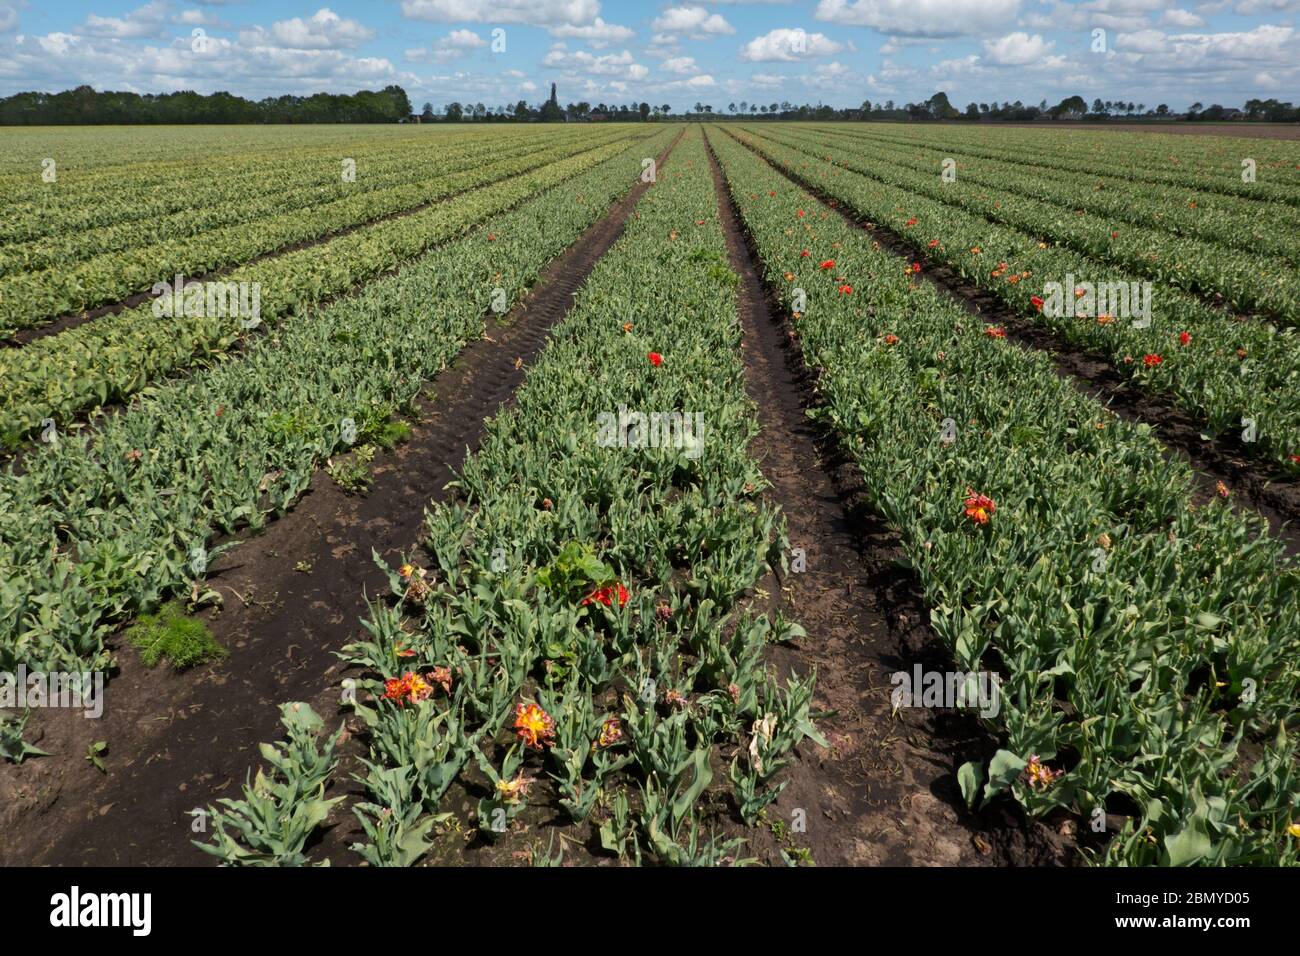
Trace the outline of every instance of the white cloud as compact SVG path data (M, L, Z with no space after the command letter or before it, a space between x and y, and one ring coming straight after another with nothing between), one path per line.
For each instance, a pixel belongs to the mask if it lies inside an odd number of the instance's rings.
M568 53L563 44L555 44L542 61L544 65L558 67L567 71L571 74L584 73L595 75L618 75L634 80L642 80L650 74L648 68L635 62L633 55L626 49L617 54L604 54L598 56L582 50Z
M579 25L593 23L600 11L599 0L401 0L402 15L408 19L437 22L468 22L519 23L543 26Z
M994 32L1016 19L1022 0L820 0L814 15L818 19L846 26L862 26L901 36L947 37Z
M165 32L165 21L168 5L166 0L151 0L153 1L133 10L124 17L103 17L93 14L89 14L77 32L89 36L121 39L140 38L155 38L163 36Z
M1043 59L1054 46L1054 42L1044 40L1042 36L1037 34L1030 36L1023 32L1015 32L997 39L984 42L985 59L992 63L1005 66L1016 66L1034 63Z
M398 70L384 57L356 57L340 50L303 50L269 46L252 46L223 37L210 36L206 53L194 52L188 35L170 40L166 45L130 43L121 39L52 33L44 36L19 36L6 45L0 60L0 82L9 88L62 90L84 83L103 89L151 92L193 89L204 94L224 89L252 99L288 93L349 92L397 83L414 92L422 88L419 76Z
M170 18L173 23L185 26L195 26L214 27L220 24L219 18L215 15L196 8L179 11Z
M1234 12L1240 15L1249 16L1264 14L1268 15L1294 11L1300 11L1300 0L1243 0L1233 7Z
M1166 34L1157 30L1151 29L1129 33L1119 34L1115 40L1115 49L1125 51L1144 54L1165 52L1168 48L1166 41Z
M405 56L408 61L446 63L464 57L474 50L488 46L488 42L472 30L458 29L435 41L429 49L419 48L405 50Z
M253 46L271 46L301 50L352 49L373 38L375 33L356 20L341 17L325 6L307 19L296 17L274 23L269 31L259 27L241 32L241 41Z
M1186 29L1205 25L1205 20L1196 14L1179 8L1172 8L1165 11L1162 18L1162 24Z
M749 62L794 62L806 59L832 55L842 50L844 46L820 33L809 34L801 28L778 28L748 42L740 51L739 59Z
M735 30L720 14L710 14L704 7L669 7L653 21L652 28L658 32L656 43L666 35L677 34L684 35L694 39L733 34Z
M671 57L665 60L661 64L661 68L667 72L686 75L695 74L699 73L699 69L694 58L687 56Z
M608 23L597 16L592 23L583 25L565 24L549 28L549 32L554 36L584 40L593 48L600 49L612 45L629 41L635 36L635 32L628 27Z
M16 29L19 21L18 7L22 4L22 0L0 0L0 33L5 33Z

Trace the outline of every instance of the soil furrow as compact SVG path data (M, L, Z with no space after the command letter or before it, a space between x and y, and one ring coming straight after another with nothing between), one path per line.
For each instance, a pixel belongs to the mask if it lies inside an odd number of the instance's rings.
M1249 456L1236 430L1213 439L1202 439L1203 425L1162 396L1143 391L1127 382L1103 354L1072 345L1054 332L1023 317L946 266L925 262L921 276L962 304L967 311L984 321L1001 325L1016 344L1048 353L1058 374L1126 420L1150 425L1171 454L1179 455L1191 466L1202 501L1216 495L1221 481L1238 504L1253 509L1267 521L1271 533L1285 544L1288 554L1300 554L1300 484L1261 459ZM776 170L831 208L848 222L867 231L885 249L911 262L923 260L896 231L861 217L808 180L785 170ZM763 155L737 139L763 161Z
M223 593L224 608L207 618L219 641L231 650L230 660L183 674L143 669L134 653L121 653L121 672L110 682L103 718L89 722L68 711L51 712L35 743L57 755L0 770L0 864L193 866L216 862L191 845L191 810L238 794L261 742L279 739L278 704L307 699L332 727L339 723L342 668L334 653L359 634L366 599L387 593L387 580L372 559L372 550L393 564L422 537L425 505L445 497L444 485L480 440L485 420L510 402L527 365L571 307L573 295L614 241L647 185L639 182L545 271L530 294L426 389L409 442L376 459L373 485L365 498L346 497L319 469L308 492L288 514L217 562L205 583ZM89 743L108 740L106 777L78 758ZM342 805L332 814L336 840L351 833L351 814ZM344 768L336 775L334 793L345 792L346 742ZM335 863L354 862L339 847L331 845ZM662 165L681 136L659 156Z
M761 430L753 448L772 487L768 493L786 515L791 548L803 550L807 570L766 582L774 604L809 631L798 647L775 648L771 659L782 671L817 669L817 707L834 713L818 723L832 747L826 752L806 743L786 777L791 781L769 813L790 824L803 809L807 833L790 833L794 845L808 848L818 865L997 865L1063 862L1069 854L1058 836L1005 805L975 815L964 809L955 772L966 759L986 759L997 747L971 714L892 707L890 674L920 665L926 670L951 671L952 656L931 631L918 583L896 560L903 553L897 536L866 506L860 472L841 453L836 437L811 421L805 411L819 404L814 378L805 365L794 332L759 273L756 252L742 225L719 165L709 149L732 266L740 278L738 293L748 391L757 405Z

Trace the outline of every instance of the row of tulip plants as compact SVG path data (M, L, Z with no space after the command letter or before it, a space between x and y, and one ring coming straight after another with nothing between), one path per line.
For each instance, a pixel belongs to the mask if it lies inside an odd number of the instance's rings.
M1077 190L1052 186L1048 181L1026 176L1027 186L1018 179L1005 179L999 184L962 175L958 167L955 181L942 181L939 164L911 158L888 149L846 147L823 136L783 131L779 141L822 157L829 157L840 168L864 174L1040 240L1085 255L1105 267L1122 269L1133 279L1147 279L1220 302L1239 312L1258 313L1292 327L1300 323L1300 274L1292 264L1255 251L1247 252L1189 237L1178 236L1148 225L1121 224L1108 217L1076 209ZM1144 199L1134 199L1138 211L1148 206ZM1032 197L1045 192L1052 195L1046 200Z
M945 160L951 159L956 180L1001 189L1014 182L1016 194L1106 217L1110 221L1191 238L1269 259L1276 256L1300 264L1300 210L1278 203L1265 203L1201 191L1094 176L1038 165L1036 157L1018 153L1002 160L970 154L966 147L945 143L907 142L850 130L824 129L817 131L831 142L868 154L940 174Z
M664 148L667 132L615 148L619 152L584 172L570 167L570 176L510 212L502 213L351 296L287 321L250 344L239 357L154 388L136 404L92 430L35 446L17 470L11 463L0 479L0 671L21 665L49 670L98 670L111 659L104 640L123 618L148 611L176 589L201 594L203 572L219 552L211 540L244 527L258 528L296 501L320 463L352 441L363 443L408 407L423 383L445 368L465 342L481 338L489 310L507 307L530 287L543 267L602 215L636 178L645 152Z
M751 824L784 786L775 779L803 737L821 740L810 719L812 678L789 674L783 682L762 663L765 644L799 633L796 624L743 611L742 600L769 566L780 567L786 548L783 518L759 499L765 481L747 448L758 426L745 390L735 289L702 135L687 132L628 222L623 236L594 269L517 393L516 406L497 417L453 484L456 498L428 509L425 554L389 571L392 599L372 606L365 637L345 649L345 658L365 673L353 709L366 728L365 802L353 808L368 839L352 847L370 865L411 865L428 851L449 790L457 784L478 800L477 827L486 842L523 829L545 806L588 834L585 841L624 861L680 865L738 864L742 840L709 829L697 806L716 778L726 778L741 816ZM700 413L703 425L675 444L601 439L599 421L617 409ZM246 842L222 854L237 864ZM243 805L214 811L249 816ZM276 843L276 834L261 833L256 844Z
M16 131L0 154L0 162L20 154L23 171L0 178L4 215L0 225L0 246L115 226L139 220L159 221L200 204L228 202L228 181L244 182L249 198L257 198L281 188L330 187L339 181L342 158L356 159L358 169L386 168L404 159L418 162L421 155L435 148L472 149L483 135L472 133L412 136L413 131L388 129L386 139L354 128L352 134L301 126L280 128L224 129L214 138L210 129L188 129L181 140L172 132L160 150L145 147L157 130L135 128L136 140L114 145L115 128L46 128L38 139L23 144L23 131Z
M817 155L782 144L772 137L740 132L744 141L780 168L813 185L863 219L888 226L916 251L919 260L910 267L920 272L923 262L940 263L1071 343L1108 356L1116 370L1139 387L1165 396L1203 423L1207 438L1238 431L1248 451L1271 459L1287 471L1300 471L1300 406L1293 398L1300 381L1300 331L1255 321L1242 321L1163 284L1152 284L1149 322L1076 307L1077 284L1131 283L1132 277L1097 261L905 189L827 161L824 147ZM1045 307L1046 282L1062 283L1065 301L1059 315Z
M0 328L26 328L40 325L58 316L121 299L176 276L201 274L323 236L519 176L559 160L622 138L622 134L606 132L520 150L517 155L477 157L466 166L452 161L450 169L411 182L357 193L258 219L251 218L199 233L130 247L33 271L0 277ZM240 205L232 191L227 204Z
M1075 814L1087 858L1107 864L1183 864L1296 863L1300 858L1300 782L1294 738L1287 734L1300 706L1300 570L1257 514L1237 509L1229 496L1195 504L1190 468L1165 453L1146 425L1127 423L1056 375L1046 355L1010 344L1001 328L978 321L841 218L738 142L713 130L709 134L770 286L793 313L797 340L824 404L817 412L861 470L870 504L895 528L929 605L933 630L951 649L960 672L994 674L1001 683L1001 710L983 717L1002 745L989 761L965 764L956 774L969 801L982 802L1009 791L1031 814Z
M950 145L974 155L1003 160L1032 160L1032 164L1101 178L1172 187L1291 207L1300 205L1296 190L1296 166L1291 143L1254 138L1234 139L1204 136L1166 137L1158 141L1159 146L1139 159L1143 137L1117 137L1113 132L1090 134L1063 130L968 129L946 125L942 130L874 127L863 134L886 136L895 141ZM1256 182L1243 181L1243 159L1255 161Z
M242 315L155 315L153 303L108 316L13 349L0 351L0 375L9 387L0 398L0 443L15 448L47 419L62 423L96 406L125 399L171 375L274 328L280 319L350 290L441 243L464 234L489 218L626 150L627 137L575 154L569 146L538 169L477 189L403 217L374 224L321 245L258 261L233 270L219 281L260 288L260 317L252 327Z
M276 234L289 234L297 241L314 237L297 223L297 232L284 233L281 216L310 207L322 210L324 226L315 235L352 224L339 215L344 208L335 203L405 186L408 193L391 192L380 208L398 209L402 196L418 196L410 187L439 184L440 178L482 165L508 160L567 142L585 141L598 145L591 136L570 131L563 135L545 134L534 139L464 143L449 156L406 148L385 154L350 157L353 175L347 179L339 156L314 161L297 175L281 161L237 170L207 169L205 181L183 185L187 206L169 214L131 218L91 229L66 229L54 235L0 246L0 277L52 268L90 268L85 260L130 248L137 257L147 249L164 263L158 275L167 275L166 264L191 249L176 242L235 225L255 234L263 252ZM151 194L175 192L182 184L166 181L132 190L130 181L118 183L119 191L103 203L130 211L135 200L148 207ZM214 268L230 260L215 251L180 270L191 273L201 267ZM103 288L81 290L82 297L105 294ZM217 232L216 241L220 244L227 234ZM429 198L449 194L436 189Z

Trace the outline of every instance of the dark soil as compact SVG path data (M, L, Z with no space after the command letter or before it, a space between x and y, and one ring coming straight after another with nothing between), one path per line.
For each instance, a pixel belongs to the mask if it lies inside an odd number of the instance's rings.
M1019 314L948 267L927 261L921 276L960 302L973 316L1004 327L1010 339L1026 347L1042 350L1050 355L1059 374L1083 392L1100 401L1126 420L1150 424L1169 451L1190 464L1201 501L1217 494L1217 483L1222 481L1238 504L1253 509L1267 520L1271 533L1283 542L1289 554L1300 554L1300 484L1267 462L1249 455L1236 430L1210 440L1202 439L1202 425L1162 396L1140 390L1125 380L1104 355L1070 344L1052 331ZM871 233L882 247L910 261L922 259L901 235L887 227L864 220L807 179L788 172L781 173L828 205L847 221Z
M952 656L932 632L917 580L896 562L902 554L899 539L865 504L860 471L840 454L837 438L811 422L805 411L819 404L814 374L805 367L794 330L759 277L755 253L741 225L716 159L710 156L733 268L741 278L738 290L749 395L757 405L761 431L753 447L772 486L766 495L785 512L791 546L806 551L808 570L765 582L774 608L780 607L809 632L796 647L775 648L771 659L781 673L817 671L816 709L834 712L817 724L832 745L827 751L805 741L797 761L783 776L790 783L767 815L790 827L798 808L806 815L806 832L784 834L778 825L751 838L747 853L766 852L768 862L780 862L779 849L806 848L818 865L1024 865L1069 862L1071 853L1063 837L1004 803L976 816L964 809L955 774L964 761L991 757L997 745L969 713L892 707L890 674L921 664L925 670L953 670Z
M224 608L204 616L231 655L228 661L176 675L164 665L150 672L116 639L120 671L108 685L104 717L90 722L69 711L41 711L29 723L29 740L54 755L0 768L0 865L122 865L191 866L214 862L191 845L191 810L237 795L257 757L257 743L281 739L277 705L287 701L308 700L332 727L340 722L342 668L334 653L361 633L359 622L367 613L365 597L381 598L388 582L372 560L372 549L393 565L422 537L425 505L446 498L444 486L481 437L484 420L508 402L551 329L568 312L574 294L596 263L622 233L624 222L647 185L639 182L545 271L531 294L483 338L463 349L454 366L434 380L419 408L410 442L377 457L373 485L365 497L347 497L319 470L310 490L288 514L217 561L206 582L224 595ZM355 826L343 804L335 809L325 841L336 864L359 860L338 850ZM107 740L106 775L81 759L89 743ZM339 782L354 768L357 749L348 727Z

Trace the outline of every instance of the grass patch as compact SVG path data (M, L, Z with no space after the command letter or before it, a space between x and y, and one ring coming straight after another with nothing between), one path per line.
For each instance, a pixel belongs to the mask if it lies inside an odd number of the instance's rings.
M142 616L125 634L129 643L138 649L145 667L153 668L162 659L167 659L177 671L181 671L212 660L223 659L230 653L217 642L211 631L204 622L186 615L179 601L173 601L161 607L156 614Z
M410 424L401 420L387 421L377 429L371 437L372 442L389 451L398 444L407 442L410 438L413 430Z

